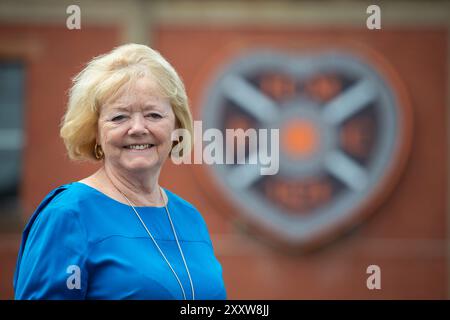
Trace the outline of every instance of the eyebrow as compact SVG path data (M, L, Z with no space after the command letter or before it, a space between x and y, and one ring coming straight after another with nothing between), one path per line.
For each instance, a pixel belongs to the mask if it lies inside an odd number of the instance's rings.
M115 110L124 111L129 111L129 108L127 107L115 106L110 108L111 111ZM157 106L150 104L146 104L148 105L144 105L142 108L145 110L157 108Z
M111 111L117 111L115 110L124 111L128 111L128 108L124 107L112 107L108 110Z

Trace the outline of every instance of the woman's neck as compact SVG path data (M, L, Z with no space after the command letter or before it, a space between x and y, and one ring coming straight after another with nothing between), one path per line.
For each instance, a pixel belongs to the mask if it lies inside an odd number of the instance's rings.
M102 181L102 184L105 184L109 186L112 192L115 192L116 196L125 200L123 195L130 200L133 205L138 206L163 206L166 201L160 197L162 196L158 182L159 171L157 175L146 175L148 176L135 175L121 172L105 165L96 173L98 180Z

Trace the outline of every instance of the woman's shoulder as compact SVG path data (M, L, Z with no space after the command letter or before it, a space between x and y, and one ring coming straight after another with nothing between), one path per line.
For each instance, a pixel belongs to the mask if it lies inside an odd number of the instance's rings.
M79 182L71 182L66 184L61 185L53 189L49 192L47 194L38 206L36 211L40 211L45 208L48 207L56 208L61 210L66 209L68 210L77 208L84 199L89 198L89 196Z
M81 224L77 212L67 203L74 200L69 200L73 194L71 184L65 184L51 190L44 198L31 216L22 234L22 241L19 256L21 256L26 244L31 238L31 242L45 241L45 239L58 239L60 234L77 233L81 238L86 236L85 230Z
M168 195L170 204L179 207L187 208L191 210L198 211L196 207L194 205L175 193L165 188L164 189L164 190L166 193Z
M77 208L76 204L79 200L81 195L74 183L69 183L58 186L47 193L30 218L26 229L28 229L38 220L58 220L72 216L77 214Z
M203 235L206 242L211 243L209 236L208 228L203 216L200 212L195 205L189 202L180 196L164 188L169 197L169 210L175 209L176 219L182 223L180 225L189 226L189 231L192 235L194 237L199 235Z
M204 224L204 220L202 215L195 205L173 192L169 190L164 189L169 199L169 203L168 205L169 209L173 209L180 213L184 218L189 219L193 222L197 221L202 224Z
M82 216L88 214L86 208L86 202L89 197L89 190L85 190L79 182L71 182L57 187L48 192L32 214L25 229L25 232L30 230L32 226L46 224L67 225L67 221L78 221L79 224L83 220ZM64 220L64 224L60 222Z

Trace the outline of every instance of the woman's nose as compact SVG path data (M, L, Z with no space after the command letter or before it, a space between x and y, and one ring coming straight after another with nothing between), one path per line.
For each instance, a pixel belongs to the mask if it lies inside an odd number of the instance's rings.
M131 126L129 130L129 134L132 135L140 135L148 133L148 131L145 124L145 118L144 116L140 114L136 114L131 117Z

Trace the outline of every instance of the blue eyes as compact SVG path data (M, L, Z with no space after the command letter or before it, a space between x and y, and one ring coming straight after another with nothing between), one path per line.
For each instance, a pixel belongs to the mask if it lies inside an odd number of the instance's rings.
M150 113L145 116L146 118L157 119L155 120L163 118L160 114L156 113ZM122 120L126 118L128 116L123 115L119 115L117 116L116 116L111 119L113 122L117 122Z

